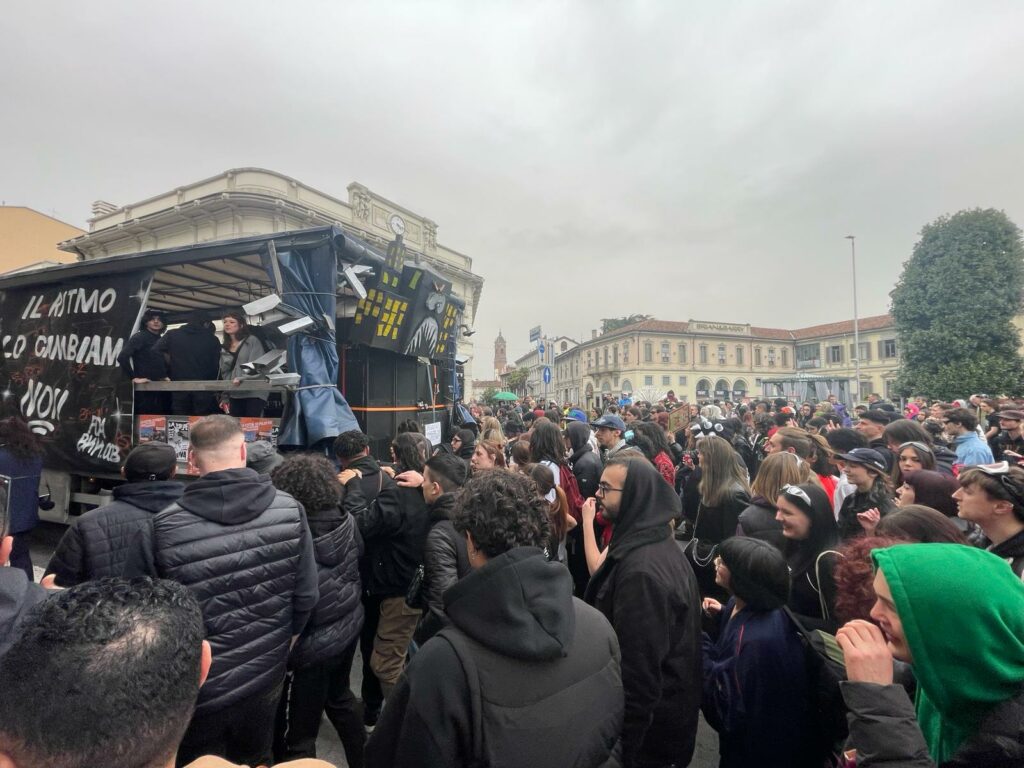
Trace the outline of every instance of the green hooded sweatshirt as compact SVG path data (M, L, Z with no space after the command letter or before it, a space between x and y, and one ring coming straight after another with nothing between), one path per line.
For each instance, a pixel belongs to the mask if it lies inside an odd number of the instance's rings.
M1018 695L1024 686L1024 583L1016 577L1004 560L986 551L955 544L909 544L871 551L873 560L887 580L910 652L917 682L916 715L933 760L940 765L953 756L962 743L976 732L982 719L995 705Z

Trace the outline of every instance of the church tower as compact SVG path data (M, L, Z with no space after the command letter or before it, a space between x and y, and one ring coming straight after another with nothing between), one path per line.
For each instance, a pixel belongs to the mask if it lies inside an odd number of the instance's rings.
M499 329L499 334L494 343L494 361L495 377L501 377L499 376L507 371L506 342Z

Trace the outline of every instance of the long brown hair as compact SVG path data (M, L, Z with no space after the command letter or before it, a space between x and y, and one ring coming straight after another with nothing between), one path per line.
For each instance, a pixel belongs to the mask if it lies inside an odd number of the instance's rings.
M553 539L560 542L566 534L568 526L567 517L569 511L567 498L561 488L555 484L554 474L550 467L542 464L533 464L530 469L529 475L536 485L540 496L545 497L553 488L557 498L552 502L548 502L548 516L552 531ZM560 471L570 471L565 468Z
M222 319L230 318L236 320L240 326L238 333L236 335L237 339L240 343L250 335L250 331L246 316L241 312L233 310L225 313ZM230 351L231 341L231 335L225 331L223 335L223 349Z
M746 475L732 446L724 439L715 435L709 435L698 441L697 448L700 458L701 478L699 485L701 500L705 507L715 507L725 502L735 491L737 486L744 491L749 491Z

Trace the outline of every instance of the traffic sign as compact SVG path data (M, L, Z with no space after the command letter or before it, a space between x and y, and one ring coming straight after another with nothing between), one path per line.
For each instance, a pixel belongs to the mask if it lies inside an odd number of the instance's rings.
M541 343L538 348L539 354L542 355L545 353L545 344Z
M542 379L545 384L551 383L551 370L549 366L544 366L542 374Z

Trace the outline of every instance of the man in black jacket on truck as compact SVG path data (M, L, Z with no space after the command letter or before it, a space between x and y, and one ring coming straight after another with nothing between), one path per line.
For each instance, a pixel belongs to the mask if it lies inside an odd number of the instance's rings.
M270 764L274 722L290 648L304 628L318 600L318 579L312 539L303 508L291 495L275 489L268 477L246 467L246 446L238 419L223 414L201 418L190 430L190 451L201 478L189 484L180 500L155 516L129 555L126 575L149 575L177 581L190 588L201 603L207 638L212 648L213 664L178 754L178 766L204 755L213 754L244 765Z

